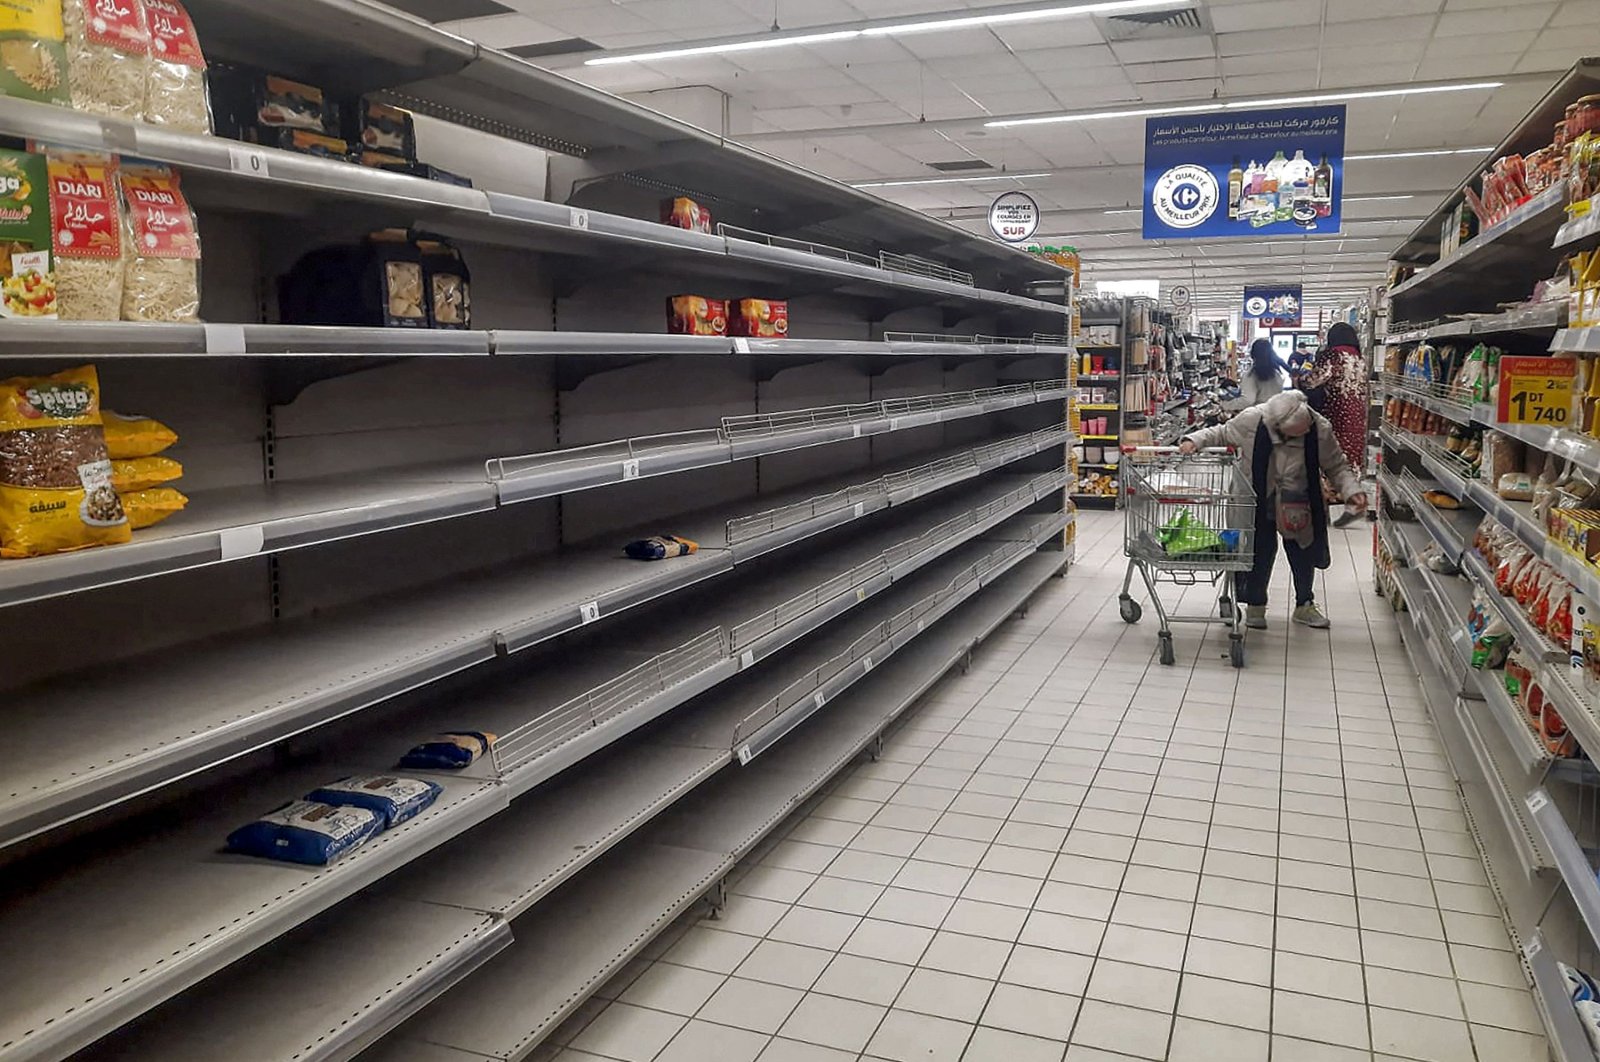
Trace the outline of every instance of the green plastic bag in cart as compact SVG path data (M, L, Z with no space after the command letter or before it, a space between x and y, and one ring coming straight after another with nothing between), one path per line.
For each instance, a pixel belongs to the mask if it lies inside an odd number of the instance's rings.
M1226 547L1222 538L1215 530L1206 526L1194 517L1189 510L1184 509L1173 519L1161 527L1160 542L1168 556L1179 558L1196 554L1215 554L1225 552Z

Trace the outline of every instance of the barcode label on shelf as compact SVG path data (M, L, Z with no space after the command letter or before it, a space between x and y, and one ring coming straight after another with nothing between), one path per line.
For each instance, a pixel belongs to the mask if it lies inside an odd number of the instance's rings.
M242 354L246 352L245 327L240 324L204 324L206 352L212 354Z
M925 631L925 621L921 620L918 620L916 626L917 631L919 634Z
M576 209L571 209L569 213L569 224L571 228L588 231L590 227L590 218L588 210Z
M239 145L232 145L228 147L231 171L261 178L270 177L270 163L264 152L257 148Z
M735 337L733 340L733 348L736 353L745 354L751 353L751 348L748 338L742 337Z
M1549 804L1549 799L1546 793L1542 789L1530 795L1526 799L1526 803L1530 812L1536 814Z
M639 478L640 474L640 461L636 459L625 460L622 464L622 472L624 480L631 480Z
M900 428L901 418L893 417L889 419L889 431L898 431Z
M744 744L738 749L737 756L741 766L748 765L753 758L753 754L749 744Z
M863 661L864 671L869 672L874 668L874 661L870 655L868 655L863 657Z
M747 669L753 666L755 662L755 655L753 650L747 650L740 656L740 663L741 669Z
M1523 950L1526 958L1531 959L1537 956L1543 950L1542 945L1542 941L1536 937L1530 941L1525 945Z
M862 434L862 426L858 424L853 426L853 438L859 438Z
M868 596L865 588L857 588L856 593L858 602L864 602Z
M864 503L856 503L854 506L854 518L859 519L864 515L865 509Z
M105 148L115 151L133 153L137 152L137 128L121 122L109 121L100 121L100 126L102 143Z
M582 624L587 625L600 620L600 606L598 601L592 601L584 604L580 608L580 617Z
M220 559L226 561L260 554L264 546L264 528L260 525L247 526L223 529L219 533L219 543Z
M826 697L824 693L819 691L814 694L813 698L815 707L819 709L825 705L826 701Z

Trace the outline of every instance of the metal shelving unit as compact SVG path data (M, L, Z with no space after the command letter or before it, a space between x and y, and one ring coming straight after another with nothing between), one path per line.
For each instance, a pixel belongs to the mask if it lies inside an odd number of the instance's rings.
M479 181L469 189L218 139L0 99L0 133L174 163L200 218L204 325L0 321L4 377L97 364L105 408L155 415L177 428L189 509L119 547L0 564L0 640L11 650L0 690L15 767L0 792L0 949L19 958L0 995L0 1062L84 1057L269 1060L457 1056L472 1042L527 1056L543 1034L900 714L938 677L1071 561L1072 299L1055 266L452 35L369 0L190 0L205 52L311 82L337 68L340 91L365 91L499 141L452 141L449 167ZM449 238L472 266L474 331L285 326L273 311L275 282L307 251L394 225ZM387 772L409 745L461 726L500 735L492 752L461 773L428 773L444 787L436 804L324 868L269 862L219 851L230 829L341 774ZM662 298L688 291L789 300L792 334L783 339L662 335ZM417 1031L486 1003L510 991L520 1004L456 1046ZM691 194L715 211L721 230L696 234L650 221L662 194ZM651 533L693 538L697 553L653 564L624 559L621 545Z
M1556 963L1558 958L1588 969L1599 953L1600 891L1587 850L1593 847L1594 768L1585 754L1569 760L1554 756L1506 689L1502 672L1471 669L1461 623L1474 593L1503 618L1548 703L1556 708L1584 753L1600 751L1600 719L1592 696L1573 678L1569 647L1556 644L1494 586L1493 575L1472 544L1476 526L1492 517L1587 595L1600 591L1597 573L1551 541L1529 503L1508 501L1451 456L1438 440L1385 425L1381 430L1385 492L1415 511L1419 524L1397 524L1387 511L1380 516L1379 535L1392 546L1398 537L1413 547L1421 531L1461 570L1459 576L1437 574L1422 565L1415 548L1394 552L1404 566L1398 573L1411 621L1401 625L1412 663L1419 670L1508 928L1522 946L1526 969L1556 1057L1566 1062L1594 1062ZM1500 310L1500 305L1524 298L1560 264L1559 246L1576 237L1565 210L1565 187L1557 185L1389 291L1394 319L1415 322L1452 319L1386 337L1392 347L1423 341L1486 340L1516 353L1590 351L1598 347L1588 329L1569 329L1564 301ZM1460 390L1388 375L1380 377L1384 391L1462 426L1485 426L1590 470L1600 470L1600 443L1573 431L1496 423L1495 410ZM1572 100L1600 89L1600 61L1583 59L1490 156L1531 150L1548 142L1549 130ZM1395 258L1414 262L1436 259L1441 220L1463 199L1465 183L1420 224ZM1420 497L1423 490L1442 490L1462 504L1458 511L1435 510Z

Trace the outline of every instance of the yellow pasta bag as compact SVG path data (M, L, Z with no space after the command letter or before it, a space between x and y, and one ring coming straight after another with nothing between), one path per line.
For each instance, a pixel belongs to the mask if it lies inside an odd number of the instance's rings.
M189 499L175 488L160 487L120 493L120 497L133 531L152 526L165 520L186 508Z
M121 460L153 456L161 453L178 440L178 434L162 423L149 417L125 415L105 410L102 416L105 445L112 460Z
M182 478L183 470L181 463L171 458L156 456L130 459L112 459L112 486L118 493L123 494L155 488Z
M97 371L91 365L41 377L23 377L0 381L0 557L13 558L35 556L129 541L131 530L120 500L111 483L111 468L102 427Z

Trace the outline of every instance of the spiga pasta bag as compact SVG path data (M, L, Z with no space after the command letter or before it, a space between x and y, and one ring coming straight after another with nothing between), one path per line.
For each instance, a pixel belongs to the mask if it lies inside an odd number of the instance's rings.
M111 482L111 466L102 432L97 373L91 365L46 376L0 381L0 558L28 557L129 541L132 533L123 506Z

